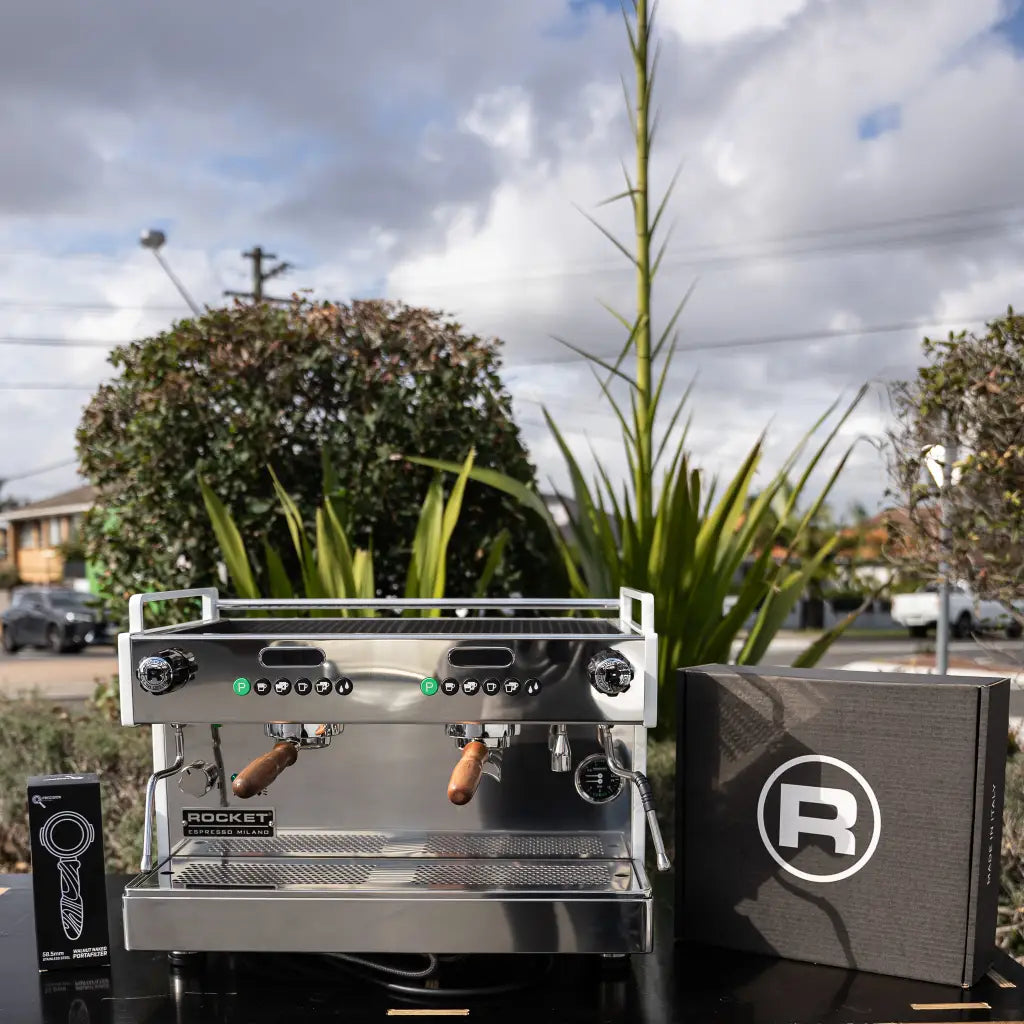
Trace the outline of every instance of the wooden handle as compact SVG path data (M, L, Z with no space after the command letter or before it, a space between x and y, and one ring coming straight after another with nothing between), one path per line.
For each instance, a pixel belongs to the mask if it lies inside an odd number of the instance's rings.
M267 753L255 759L236 775L232 783L232 790L235 796L245 799L250 798L270 786L283 770L296 762L298 754L296 745L287 741L280 741Z
M482 765L488 756L488 748L480 741L472 741L463 748L461 757L452 771L447 793L450 801L459 806L467 804L475 794L482 777Z

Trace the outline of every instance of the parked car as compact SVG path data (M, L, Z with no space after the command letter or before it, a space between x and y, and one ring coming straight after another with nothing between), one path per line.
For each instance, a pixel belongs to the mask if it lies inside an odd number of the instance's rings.
M1015 638L1021 636L1021 625L1006 605L998 601L979 599L966 586L951 586L949 597L949 618L952 636L967 637L973 632L1003 630L1008 637ZM939 608L939 586L931 583L918 592L895 595L892 601L891 615L896 622L906 627L912 637L923 637L937 625Z
M0 627L4 652L13 653L25 646L48 648L55 653L80 651L87 644L111 642L109 625L101 609L96 607L94 596L68 588L18 587L12 593L12 605L0 617Z

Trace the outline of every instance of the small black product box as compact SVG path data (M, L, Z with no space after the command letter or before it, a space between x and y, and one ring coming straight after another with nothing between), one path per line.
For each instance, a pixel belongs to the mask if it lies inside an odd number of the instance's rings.
M678 693L677 878L676 937L724 947L947 984L970 986L986 972L994 956L1009 706L1009 681L995 678L714 665L681 670Z
M96 774L65 774L32 777L28 781L28 802L31 839L35 922L40 970L109 964L108 924L107 920L100 785Z

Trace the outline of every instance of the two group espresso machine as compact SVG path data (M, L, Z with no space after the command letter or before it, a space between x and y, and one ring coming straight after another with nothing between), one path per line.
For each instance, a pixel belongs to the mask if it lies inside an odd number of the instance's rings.
M648 834L658 869L668 868L645 771L647 731L656 720L657 645L651 595L624 589L616 600L221 600L213 588L137 595L129 602L129 631L118 638L122 723L153 726L153 772L146 791L142 871L124 890L123 912L126 948L150 950L381 953L633 953L652 949L652 897L644 856ZM147 629L146 605L180 599L201 604L200 620Z

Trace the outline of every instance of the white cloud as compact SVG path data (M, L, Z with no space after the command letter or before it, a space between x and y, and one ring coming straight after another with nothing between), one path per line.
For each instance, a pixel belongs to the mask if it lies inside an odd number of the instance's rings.
M658 13L665 24L680 35L688 44L700 46L726 43L749 33L761 31L776 31L784 28L788 21L807 6L809 0L710 0L706 2L688 2L677 0L663 4Z
M517 407L542 476L565 482L556 447L541 422L538 401L547 404L589 467L587 435L619 474L625 471L613 421L591 376L550 337L556 333L603 355L616 351L624 332L595 300L630 310L635 286L624 258L572 207L575 201L628 240L629 206L595 207L622 186L619 158L633 165L617 72L629 69L619 17L592 5L570 34L556 32L570 15L563 0L529 0L497 8L464 2L432 7L393 0L373 5L309 4L309 11L242 20L235 62L212 41L240 7L185 3L170 17L148 8L129 39L101 31L105 11L71 3L64 18L41 19L26 9L0 41L0 89L23 98L3 122L11 140L30 134L17 166L0 171L0 250L103 247L113 260L0 259L0 299L182 307L170 283L133 239L154 217L169 225L168 260L200 301L218 301L222 288L248 286L239 251L258 241L299 265L277 288L309 286L333 298L365 293L382 279L393 296L455 311L472 331L503 336ZM928 220L932 214L1017 202L1024 150L1024 63L987 31L1002 13L998 0L956 4L943 0L722 0L661 3L662 66L657 100L663 114L650 179L660 189L683 160L685 168L668 215L678 226L655 293L659 325L696 275L699 285L681 323L684 345L969 315L1017 304L1024 281L1024 242L1019 213ZM672 396L698 371L691 442L697 461L713 471L730 472L770 421L764 468L769 472L836 395L864 382L909 373L919 357L919 329L834 339L680 353ZM78 393L0 393L0 431L7 452L38 464L70 455ZM5 333L119 338L160 329L171 314L165 310L93 312L0 306ZM0 378L94 380L105 373L102 352L0 347ZM881 497L885 479L879 457L861 447L841 488L840 499ZM878 388L844 431L843 442L883 429L887 410ZM53 74L25 59L58 31L76 41ZM894 129L868 142L859 137L860 120L887 106L900 110ZM58 474L27 481L21 492L36 496L74 481ZM874 232L833 229L910 217L923 219ZM48 134L39 133L32 110L59 112ZM27 467L5 455L0 474Z

